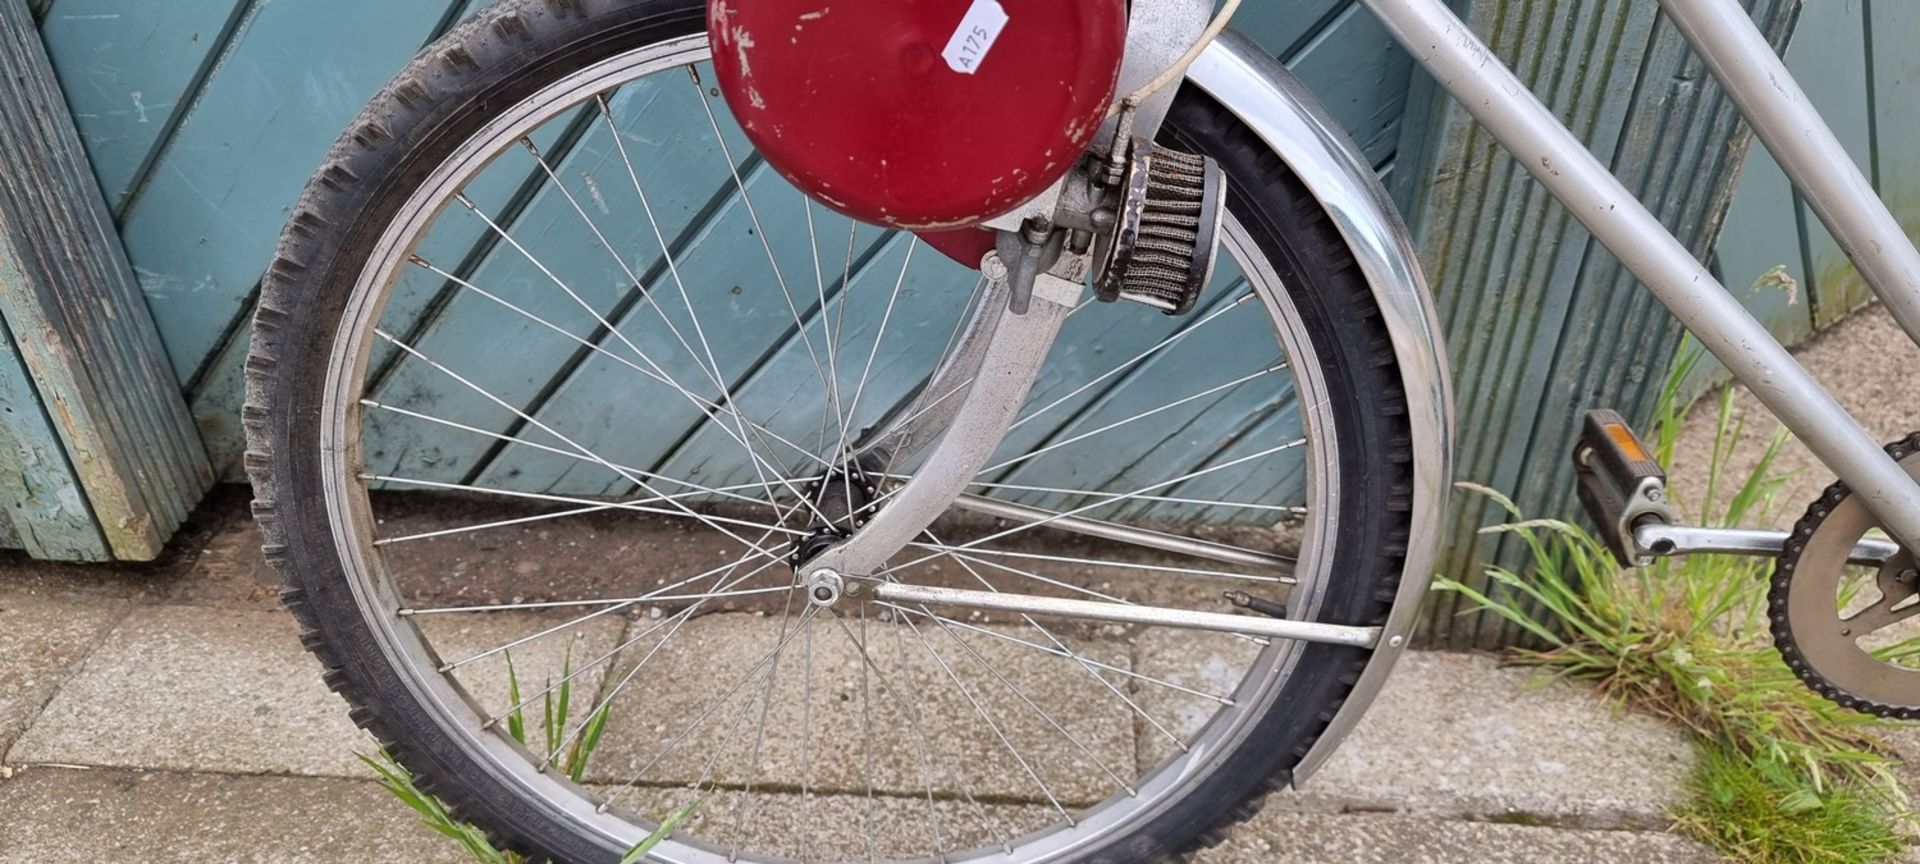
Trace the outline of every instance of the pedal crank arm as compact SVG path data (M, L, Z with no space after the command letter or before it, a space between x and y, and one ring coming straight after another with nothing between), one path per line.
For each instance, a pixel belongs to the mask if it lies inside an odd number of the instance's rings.
M948 588L884 582L872 587L870 595L874 600L907 606L911 612L922 606L938 606L1052 616L1119 623L1142 624L1370 648L1379 642L1382 630L1378 627L1351 626L1265 617L1031 595Z
M1634 541L1637 547L1655 557L1668 557L1695 554L1722 554L1774 558L1781 557L1790 535L1784 531L1728 528L1713 528L1646 522L1634 528ZM1849 558L1851 564L1876 566L1885 564L1900 552L1899 546L1891 541L1866 537L1856 544Z
M1000 307L970 386L966 386L963 400L946 420L945 432L926 457L923 467L895 492L869 521L845 541L825 551L804 566L808 572L826 569L855 578L877 573L890 557L916 538L962 494L998 446L1017 415L1062 324L1078 302L1082 291L1081 281L1051 272L1038 275L1026 314L1015 314L1006 306Z

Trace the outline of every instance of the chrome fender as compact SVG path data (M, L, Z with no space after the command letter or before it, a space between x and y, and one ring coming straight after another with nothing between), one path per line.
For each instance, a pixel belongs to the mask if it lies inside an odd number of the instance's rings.
M1227 31L1188 70L1188 81L1213 97L1258 135L1298 176L1325 207L1354 254L1382 312L1403 377L1411 422L1414 475L1411 530L1400 584L1380 639L1351 693L1325 731L1294 770L1292 781L1297 786L1323 764L1367 710L1411 636L1421 601L1429 589L1451 483L1453 411L1449 371L1435 309L1409 231L1365 158L1324 106L1289 70L1246 36Z

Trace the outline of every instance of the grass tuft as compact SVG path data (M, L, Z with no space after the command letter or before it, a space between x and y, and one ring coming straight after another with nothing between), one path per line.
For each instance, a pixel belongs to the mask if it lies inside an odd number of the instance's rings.
M481 829L455 817L439 798L421 788L412 774L384 749L374 756L356 754L375 774L380 785L417 814L426 826L455 842L472 860L481 864L526 864L528 859L514 851L498 849ZM599 745L610 714L610 704L599 706L569 744L563 744L573 711L571 645L562 663L561 682L556 688L550 680L541 692L544 754L550 766L557 767L576 783L581 782L594 752ZM513 706L504 719L508 734L523 746L528 743L523 701L518 671L509 652L504 652L509 698ZM621 859L621 864L636 863L695 811L699 803L696 798L667 817L653 833L629 850Z
M1559 677L1592 685L1613 701L1669 721L1691 732L1702 754L1690 801L1675 814L1677 827L1739 861L1856 864L1886 861L1901 849L1897 833L1910 812L1879 733L1887 721L1846 710L1811 692L1784 664L1773 647L1765 613L1772 561L1726 556L1695 556L1622 569L1592 533L1567 521L1526 518L1509 498L1485 487L1461 483L1462 488L1499 504L1511 520L1481 529L1520 540L1528 554L1524 569L1490 566L1486 591L1443 577L1435 585L1465 595L1476 608L1510 621L1535 639L1535 647L1513 649L1513 659ZM1690 515L1697 525L1744 525L1770 518L1775 497L1787 478L1774 469L1787 433L1775 431L1752 469L1735 476L1730 461L1750 433L1733 415L1731 390L1722 390L1704 498ZM1702 355L1682 350L1656 411L1655 449L1662 464L1670 464L1686 407L1676 405L1680 384Z
M1799 864L1803 862L1879 862L1898 857L1904 845L1881 795L1853 783L1832 784L1823 792L1813 789L1804 771L1767 757L1757 758L1724 746L1703 746L1692 782L1691 799L1675 814L1682 831L1708 842L1730 859L1755 864Z

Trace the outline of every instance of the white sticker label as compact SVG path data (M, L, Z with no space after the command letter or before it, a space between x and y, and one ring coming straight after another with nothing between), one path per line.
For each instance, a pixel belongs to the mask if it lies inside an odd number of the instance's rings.
M1007 22L1009 17L998 0L974 0L944 49L943 56L948 66L956 72L970 75L975 74Z

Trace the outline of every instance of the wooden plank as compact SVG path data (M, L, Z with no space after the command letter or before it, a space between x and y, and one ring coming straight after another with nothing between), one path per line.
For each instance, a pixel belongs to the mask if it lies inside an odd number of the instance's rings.
M1375 166L1382 165L1391 158L1397 148L1413 66L1411 57L1394 41L1377 18L1355 2L1326 23L1326 27L1286 59L1290 68L1318 95Z
M1812 102L1863 171L1871 170L1872 146L1869 135L1868 74L1863 39L1865 16L1862 0L1828 0L1819 4L1819 14L1806 15L1787 58L1788 68L1806 91L1822 95ZM1870 289L1811 208L1801 201L1798 210L1808 271L1806 283L1815 329L1825 329L1873 300Z
M1231 23L1234 28L1262 45L1284 60L1294 56L1308 43L1325 31L1331 21L1347 13L1356 4L1351 0L1290 0L1284 3L1244 3Z
M234 331L197 385L191 408L210 459L226 479L236 482L246 481L239 462L246 443L239 419L243 390L243 370L251 334L251 321ZM525 206L520 201L533 198L546 176L535 166L495 164L467 185L465 194L506 229L512 230ZM423 316L459 289L428 271L409 267L396 285L382 323L411 342ZM417 247L416 253L431 261L442 262L459 276L468 277L473 266L459 266L478 250L490 248L485 241L492 233L485 223L462 210L455 210ZM537 131L529 137L546 153L566 153L572 146L560 140L567 124L559 123ZM370 357L370 375L381 375L397 350L381 342Z
M73 473L58 434L47 415L4 322L0 320L0 479L0 506L6 517L0 521L0 548L23 549L35 558L74 561L107 561L113 558L87 504L77 476Z
M1216 442L1264 404L1291 396L1290 378L1276 371L1222 391L1216 387L1273 367L1282 355L1269 320L1258 303L1243 303L1208 323L1197 338L1182 339L1127 370L1117 383L1040 443L1051 450L999 476L1000 482L1044 487L1129 492L1178 478L1221 449ZM1040 498L1043 506L1076 506L1076 499Z
M92 175L38 35L22 0L5 0L0 9L0 77L12 84L0 90L0 114L10 119L0 127L0 150L9 166L0 183L0 311L67 456L110 553L121 560L146 560L155 556L213 479L159 341Z
M124 204L156 145L173 129L191 102L191 97L248 5L244 0L171 0L161 3L120 0L68 0L41 24L41 34L105 198L115 212Z
M641 367L669 378L712 406L728 391L743 404L764 381L780 380L788 395L802 392L825 401L821 372L837 365L850 397L857 373L847 366L864 358L864 348L847 343L829 357L827 331L858 333L862 313L880 314L880 299L864 302L840 314L842 273L850 273L856 296L876 297L873 271L887 271L878 253L882 242L897 248L905 242L812 205L821 268L818 281L807 249L805 202L798 190L769 170L757 170L748 182L754 215L737 196L729 200L696 242L676 257L677 282L670 273L651 284L653 302L635 306L617 325L624 339L602 339L608 353L591 356L541 407L538 419L613 462L649 471L683 450L685 460L708 466L707 472L756 476L736 438L687 438L709 421L704 404L608 355L633 360L636 347L652 361ZM482 484L572 494L623 492L633 485L605 466L516 446L498 456L482 479ZM778 441L749 438L761 456L780 465L802 468L800 454ZM752 220L757 215L781 268L777 279ZM793 443L816 446L816 427ZM755 423L778 425L776 419L747 412ZM709 348L721 385L706 371ZM805 335L793 320L797 308ZM918 309L899 308L902 318ZM891 402L868 405L883 411Z
M850 429L857 430L875 425L917 386L922 376L935 367L968 305L966 299L979 274L939 255L910 236L896 235L840 295L833 297L822 316L836 320L843 410L851 414ZM825 388L801 340L787 340L769 360L733 391L732 399L744 416L790 441L810 446L824 430L836 428ZM714 424L704 423L660 464L663 475L714 485L745 483L759 479L737 443ZM783 461L798 469L817 467L789 454ZM858 383L867 368L874 370L864 385ZM759 306L782 302L769 296Z
M372 94L437 31L450 6L444 2L395 4L376 0L343 0L327 3L272 3L256 5L237 26L233 47L209 76L193 113L182 120L122 216L122 236L168 350L176 378L187 382L207 363L248 303L273 247L288 206L338 134Z
M1796 199L1790 182L1769 153L1755 142L1750 148L1735 189L1723 234L1714 252L1722 282L1740 298L1744 306L1786 345L1798 344L1813 335L1812 305L1805 287L1807 282L1796 210ZM1730 373L1709 354L1699 363L1683 385L1682 398L1689 400L1730 379Z
M1911 237L1920 238L1920 109L1920 54L1910 47L1920 43L1920 5L1906 0L1874 0L1869 5L1869 30L1873 43L1873 75L1878 189Z
M581 339L593 338L599 321L639 302L642 295L628 274L640 276L651 289L668 275L661 250L622 157L604 123L594 124L556 174L566 178L573 200L550 185L543 188L512 230L524 253L509 244L497 245L469 281ZM514 411L538 411L541 395L583 358L580 343L476 293L457 293L415 343L416 348L515 408L511 410L451 380L443 373L419 361L402 362L376 392L380 401L505 435L520 424ZM623 140L665 239L679 251L701 238L734 179L705 118L699 91L682 73L673 72L628 84L614 99L613 110L625 129ZM379 472L454 483L482 469L494 444L485 437L376 410L367 418L367 460ZM599 232L625 256L617 262L581 218L579 208L592 208ZM526 152L509 152L494 164L519 171L535 164ZM553 282L556 278L575 291L577 301Z
M1456 105L1448 103L1442 113L1444 130L1432 139L1444 147L1425 167L1435 186L1414 218L1424 226L1423 251L1453 347L1460 429L1457 475L1507 490L1518 486L1526 455L1525 433L1544 398L1551 346L1561 337L1582 247L1565 212ZM1619 138L1618 126L1599 123L1598 111L1608 104L1617 118L1653 23L1650 7L1620 6L1601 11L1596 4L1557 2L1516 5L1475 3L1471 20L1476 32L1491 33L1490 44L1579 135L1605 152ZM1484 551L1473 529L1494 514L1470 501L1458 509L1441 571L1472 578ZM1455 619L1454 598L1443 596L1430 605L1437 638L1459 648L1477 644L1472 622ZM1590 57L1586 65L1557 62L1566 56Z
M1558 515L1574 512L1565 462L1581 409L1618 406L1632 417L1643 415L1662 380L1678 331L1612 255L1606 253L1454 104L1439 107L1440 127L1408 133L1432 148L1418 163L1430 189L1413 197L1422 246L1453 347L1460 419L1459 476L1509 491L1529 514ZM1473 3L1470 21L1543 99L1686 242L1704 255L1717 235L1743 148L1729 106L1652 4L1502 3ZM1504 517L1489 506L1472 500L1456 512L1439 569L1485 589L1484 561L1518 562L1517 547L1477 536L1478 526ZM1459 648L1491 646L1516 638L1513 630L1490 616L1459 616L1459 598L1450 595L1430 604L1424 624L1426 641ZM1797 3L1759 0L1756 12L1776 39L1784 39Z

